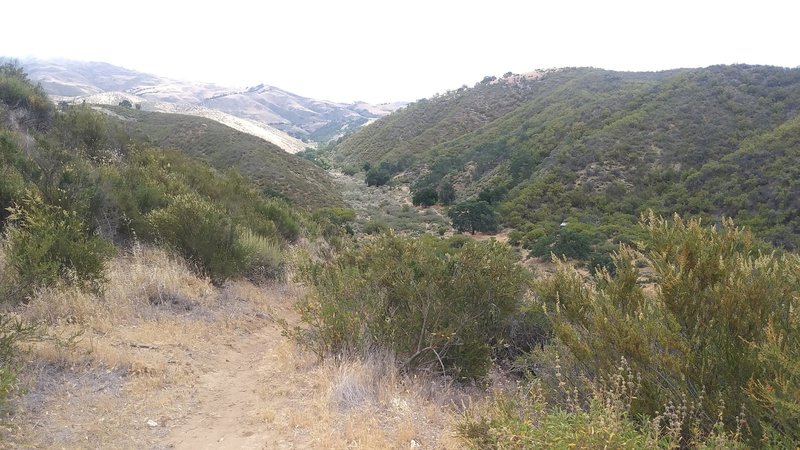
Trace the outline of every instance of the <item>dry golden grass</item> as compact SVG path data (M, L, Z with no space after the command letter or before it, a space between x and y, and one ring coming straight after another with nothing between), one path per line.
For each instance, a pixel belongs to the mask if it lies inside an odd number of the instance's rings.
M452 436L452 423L469 391L445 386L433 379L401 375L389 355L320 361L285 338L276 320L299 321L293 306L303 289L289 282L259 287L241 280L218 288L193 274L182 261L161 250L145 247L115 258L109 265L109 283L103 295L94 295L63 287L41 290L19 313L23 318L47 324L47 339L30 347L21 379L23 390L14 412L0 430L0 448L153 448L355 448L458 448L464 446Z
M138 248L131 254L115 258L108 267L109 283L103 295L93 295L69 287L58 287L41 290L18 313L25 319L46 325L46 338L32 346L26 354L26 366L20 378L27 393L21 397L15 416L9 420L14 446L48 447L52 446L75 447L91 446L138 447L159 437L159 433L145 434L147 417L168 415L173 405L180 402L181 391L169 387L184 385L193 378L193 369L185 363L187 351L182 346L187 343L196 351L208 346L217 325L210 319L215 297L210 282L198 278L180 261L159 250L145 247Z
M366 357L324 362L315 374L321 380L318 389L322 409L328 411L332 427L337 438L343 439L346 447L369 448L456 448L463 446L452 435L452 421L457 414L462 397L467 395L466 390L448 386L439 379L421 376L411 377L400 374L392 356L375 354ZM337 447L336 440L322 443Z
M131 254L118 257L112 260L108 269L109 282L104 293L99 296L88 294L73 288L56 287L43 290L30 301L23 313L25 317L50 324L73 323L81 324L100 332L108 332L121 323L129 323L135 320L151 319L163 309L175 310L208 307L213 301L213 290L209 281L201 279L194 275L182 261L159 249L137 246ZM153 306L163 307L154 310Z

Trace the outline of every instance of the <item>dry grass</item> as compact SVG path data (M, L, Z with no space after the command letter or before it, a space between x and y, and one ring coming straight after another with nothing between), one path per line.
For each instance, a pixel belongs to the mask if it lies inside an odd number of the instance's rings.
M326 362L319 370L321 400L330 413L336 435L346 443L347 447L372 448L457 448L461 446L451 434L452 421L463 399L467 395L465 390L448 386L439 379L419 376L411 377L400 374L392 357L384 354L373 354L365 358L356 358Z
M191 312L195 315L201 310L209 307L213 301L213 288L208 280L200 279L192 273L182 260L172 257L163 250L147 247L136 247L131 254L118 257L111 261L108 271L109 282L104 293L99 296L88 294L73 288L58 287L42 290L31 300L23 312L23 317L53 325L67 323L80 324L99 332L108 332L122 323L130 323L137 320L151 320L169 310L174 313Z
M7 251L6 246L7 244L5 239L0 239L0 295L4 295L4 287L9 285L9 272L7 268L7 264L6 253Z
M93 295L62 287L42 290L18 313L25 318L47 324L47 339L30 347L21 379L23 389L14 413L0 426L0 448L193 448L213 446L227 448L458 448L464 446L452 436L452 422L464 403L476 394L443 385L434 379L400 375L390 355L320 361L283 337L276 319L285 319L291 324L298 322L293 306L303 289L293 284L258 286L240 280L218 288L195 276L184 263L161 250L145 247L115 258L109 266L109 283L104 295Z
M195 351L207 348L218 325L212 321L216 298L210 282L198 278L179 260L160 250L144 247L114 259L108 268L109 282L103 295L94 295L67 287L57 287L41 290L18 312L23 318L46 325L46 338L27 349L25 369L20 377L25 394L21 397L15 413L7 422L13 446L49 447L54 446L73 447L96 446L140 447L165 433L145 433L147 417L169 415L173 406L180 403L181 392L170 387L183 385L193 379L193 369L185 364L188 344Z

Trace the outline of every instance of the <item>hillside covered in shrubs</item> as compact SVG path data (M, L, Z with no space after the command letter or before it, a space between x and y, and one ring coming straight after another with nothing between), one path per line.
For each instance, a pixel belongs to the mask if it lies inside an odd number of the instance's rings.
M7 63L2 70L2 127L0 141L3 174L0 188L3 228L8 236L14 277L27 289L34 289L37 283L48 283L59 277L74 278L77 283L101 277L101 260L112 251L112 244L127 245L136 240L156 243L175 249L195 265L200 272L218 281L237 275L255 276L261 272L275 277L280 271L282 248L299 238L305 217L284 200L265 196L251 180L230 169L224 173L179 151L150 146L132 138L119 121L87 106L72 107L63 112L56 109L39 88L28 82L24 72Z
M304 159L287 153L279 147L254 136L238 131L209 119L186 115L151 112L122 107L111 107L108 109L126 120L120 121L127 133L135 139L160 148L177 149L194 158L206 161L213 167L223 172L233 169L252 180L259 189L268 196L284 198L297 207L319 208L343 205L342 199L327 174L320 168Z
M546 260L554 249L570 258L610 262L605 256L614 248L610 241L632 242L639 237L630 233L640 214L650 209L665 216L677 212L719 222L724 215L750 227L757 236L787 250L800 249L799 197L800 152L800 69L737 65L647 73L616 72L589 68L558 69L524 75L506 74L503 78L488 77L471 88L465 87L413 103L341 140L331 151L331 159L343 167L367 170L367 180L386 183L393 177L410 185L413 193L428 205L434 201L444 205L471 200L483 201L497 211L503 225L513 228L512 241Z

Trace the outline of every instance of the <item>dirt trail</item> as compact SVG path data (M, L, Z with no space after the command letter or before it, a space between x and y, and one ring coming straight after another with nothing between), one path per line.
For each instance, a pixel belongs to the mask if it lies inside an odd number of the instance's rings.
M222 448L253 449L308 448L311 444L303 427L297 425L286 415L287 411L307 410L312 400L310 391L297 389L305 384L304 376L288 365L287 358L293 346L283 337L277 324L270 321L253 333L242 337L231 337L229 341L217 345L197 366L199 374L190 394L193 400L187 407L186 415L172 426L169 434L164 441L170 448L183 449L217 449Z
M264 360L264 350L271 344L266 332L259 332L244 340L228 344L211 355L204 365L209 368L198 377L197 383L193 388L194 403L190 407L185 423L172 429L166 441L175 448L194 449L228 447L232 448L253 449L262 448L264 443L270 432L266 424L257 420L259 413L265 406L266 400L260 397L255 387L263 377L263 369L268 362Z

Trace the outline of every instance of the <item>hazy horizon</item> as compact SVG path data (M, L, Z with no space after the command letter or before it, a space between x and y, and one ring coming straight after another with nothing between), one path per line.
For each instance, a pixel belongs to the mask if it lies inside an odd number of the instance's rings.
M685 1L639 3L632 1L605 3L575 1L534 5L523 1L475 6L454 1L434 2L407 1L400 4L378 4L362 1L336 2L296 1L289 4L251 4L236 0L209 6L186 3L145 1L128 8L109 9L107 3L96 1L17 3L4 6L10 17L33 17L33 21L11 20L4 25L7 38L0 50L1 55L17 58L61 59L103 62L158 76L237 87L267 84L307 97L348 103L359 100L375 103L415 100L477 82L485 76L558 67L589 66L612 70L651 71L740 63L798 67L800 56L791 48L795 42L794 19L800 7L777 1L760 2L758 6L711 2L701 4ZM30 27L43 27L47 32L34 32Z

